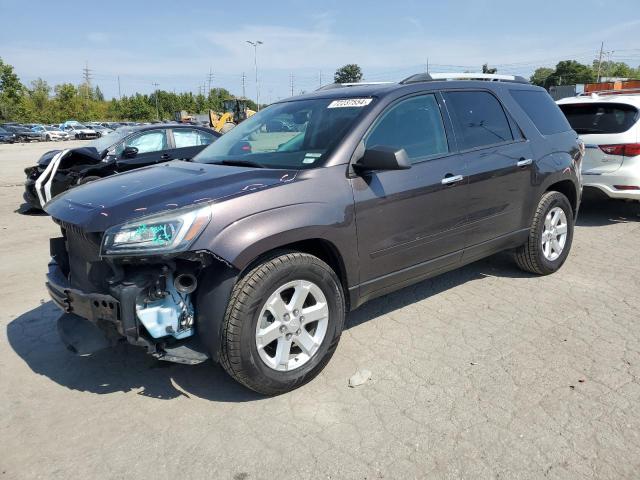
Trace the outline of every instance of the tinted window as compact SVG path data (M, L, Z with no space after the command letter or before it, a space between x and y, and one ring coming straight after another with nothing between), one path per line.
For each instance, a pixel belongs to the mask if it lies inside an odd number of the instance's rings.
M165 130L155 130L146 132L131 138L120 144L116 150L118 154L122 153L125 147L134 147L138 149L138 154L148 153L157 151L166 150L168 147Z
M203 131L194 129L174 129L173 132L175 144L175 148L184 148L211 144L216 139L213 135Z
M385 112L367 136L364 147L369 148L376 146L388 146L400 148L404 148L412 162L432 156L447 153L448 145L440 110L434 95L423 95L402 101L395 105Z
M494 96L486 92L446 92L445 96L448 108L452 118L458 141L459 147L462 150L491 145L513 140L512 134L508 120L501 105Z
M571 129L571 127L551 97L545 91L517 90L511 90L511 95L532 121L538 130L544 135L549 135L567 131Z
M588 102L590 103L567 104L559 105L565 115L571 126L578 134L601 133L621 133L630 129L638 119L638 110L633 106L624 104L604 103Z

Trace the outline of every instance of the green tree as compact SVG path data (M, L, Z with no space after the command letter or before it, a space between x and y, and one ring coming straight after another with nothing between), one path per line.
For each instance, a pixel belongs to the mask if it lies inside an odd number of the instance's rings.
M3 62L0 57L0 119L7 120L13 119L19 115L21 103L25 90L18 77L14 72L12 66Z
M337 69L334 76L334 83L355 83L360 82L363 78L362 69L356 64L348 64Z
M103 94L99 86L96 86L94 90L94 92L93 97L98 101L103 102L105 99Z
M555 70L553 68L541 67L536 69L530 78L530 82L535 85L543 87L547 87L546 83L548 78L553 74Z
M574 60L566 60L559 62L556 66L555 71L548 77L546 86L559 85L566 85L590 83L595 81L595 76L591 67L582 64Z

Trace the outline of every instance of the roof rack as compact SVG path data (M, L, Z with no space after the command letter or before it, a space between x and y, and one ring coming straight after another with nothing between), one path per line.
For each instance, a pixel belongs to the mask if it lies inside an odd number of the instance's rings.
M518 83L530 83L524 77L517 75L488 74L484 73L466 73L432 73L434 74L423 73L415 74L402 80L399 84L409 84L422 82L437 81L472 80L495 81Z
M320 87L315 91L327 90L346 87L368 86L375 85L379 85L392 84L395 82L383 81L377 82L364 82L342 83L336 83L328 84Z

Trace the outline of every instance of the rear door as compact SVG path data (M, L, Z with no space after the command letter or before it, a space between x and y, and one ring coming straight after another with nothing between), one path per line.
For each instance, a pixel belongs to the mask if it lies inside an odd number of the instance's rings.
M612 173L621 168L624 158L624 149L621 145L638 143L637 133L634 127L638 120L639 113L636 107L624 103L604 102L581 102L577 103L568 103L559 105L572 127L584 142L586 149L582 164L582 174L595 176Z
M495 95L489 91L479 90L465 90L444 92L445 102L452 121L461 158L467 167L468 177L468 225L466 245L470 247L490 241L523 228L523 222L525 206L532 193L532 174L534 166L531 149L516 124L510 119L501 103Z
M173 159L183 159L187 160L192 158L218 138L213 133L198 129L192 128L174 128L171 130L173 137L173 148L170 153Z

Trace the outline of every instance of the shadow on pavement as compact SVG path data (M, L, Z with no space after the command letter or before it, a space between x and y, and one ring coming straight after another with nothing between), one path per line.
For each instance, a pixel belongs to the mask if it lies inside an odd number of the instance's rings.
M242 386L229 377L219 365L208 362L194 366L181 365L157 360L145 353L143 349L124 344L87 356L77 356L67 350L59 339L56 325L60 310L51 302L47 302L11 321L7 327L7 337L12 348L35 373L45 376L65 387L75 390L101 394L136 391L141 395L159 399L171 399L181 396L194 396L213 401L226 402L238 402L255 401L264 398ZM367 321L467 282L489 276L525 277L530 276L516 269L507 254L501 254L418 284L369 302L349 315L347 321L347 328L351 328Z
M7 327L7 335L10 345L35 373L40 374L67 388L101 394L139 390L140 395L161 399L171 399L181 396L193 396L220 402L241 402L259 400L263 397L243 387L228 376L222 368L209 362L195 366L188 366L159 361L146 354L143 349L124 344L102 351L90 356L77 356L67 350L59 339L56 325L60 310L51 302L47 302L11 321Z
M634 202L628 202L621 200L613 200L592 195L584 198L581 204L578 217L576 224L580 227L605 226L618 223L635 222L640 222L640 203Z

